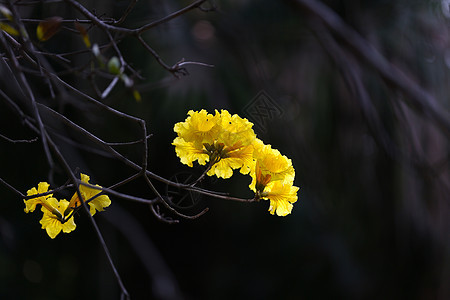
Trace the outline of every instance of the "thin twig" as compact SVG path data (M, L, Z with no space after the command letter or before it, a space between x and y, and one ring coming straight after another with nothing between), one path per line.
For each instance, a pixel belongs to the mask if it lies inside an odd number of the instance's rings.
M119 27L112 25L110 25L100 19L88 10L82 5L78 2L74 0L63 0L68 3L74 7L89 19L96 25L103 29L105 29L114 32L121 33L127 35L131 35L135 34L135 30Z
M183 8L166 16L165 17L151 23L145 25L135 30L138 35L144 32L163 23L165 23L189 11L199 7L205 2L209 0L198 0Z
M181 75L186 75L188 74L185 68L181 68L178 63L171 67L164 62L156 51L145 42L143 38L139 35L137 38L138 40L142 45L157 61L160 65L168 71L172 73L175 77L179 77L179 73Z
M33 143L37 141L38 139L37 137L32 139L11 139L7 137L2 134L0 134L0 138L2 138L11 143Z
M184 65L198 65L207 67L211 67L211 68L215 67L214 65L198 62L192 61L188 61L184 62L184 61L180 63L178 63L179 68L180 67Z
M137 2L137 0L131 0L127 8L123 14L122 15L120 19L114 22L114 25L119 25L123 22L124 22L126 18L127 18L129 14L133 9L135 6Z
M23 198L26 196L3 179L0 176L0 182L4 185L9 189L15 193L21 198Z
M139 139L139 140L128 142L124 142L110 143L106 143L107 145L112 146L119 146L134 145L143 142L143 139ZM154 135L152 134L148 134L146 137L147 140Z

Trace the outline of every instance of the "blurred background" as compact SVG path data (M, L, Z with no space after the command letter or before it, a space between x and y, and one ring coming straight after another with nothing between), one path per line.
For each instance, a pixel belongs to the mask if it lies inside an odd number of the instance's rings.
M104 103L116 109L145 120L152 136L149 140L149 170L166 178L202 173L202 167L188 168L180 163L171 144L175 136L172 125L185 119L188 110L226 109L252 121L258 137L291 159L296 171L295 185L300 188L292 214L284 218L268 214L269 201L247 204L205 197L194 197L195 205L181 212L194 214L209 206L209 212L195 220L180 220L179 224L168 224L158 221L147 206L110 197L114 203L104 212L95 216L124 284L132 299L450 299L450 217L449 131L438 126L435 120L409 104L408 96L392 82L386 82L377 70L366 62L340 38L333 35L314 14L292 1L212 1L201 6L215 11L193 10L146 32L143 37L170 67L182 60L212 65L186 64L188 75L177 78L165 69L132 37L124 38L118 45L126 60L143 77L131 76L143 100L137 103L129 89L118 83ZM0 299L119 299L120 290L88 218L83 213L76 219L77 230L51 240L40 227L38 213L24 214L22 199L4 185L0 185ZM368 1L330 0L322 2L383 55L387 60L436 98L443 114L448 116L450 67L449 1ZM42 77L28 75L38 101L48 105L108 142L132 141L141 138L138 124L120 118L88 103L73 93L57 95L53 100ZM49 169L41 143L13 144L0 138L0 177L23 193L43 180L59 186L69 178L61 170L48 179ZM108 187L134 173L119 161L78 148L75 144L90 145L85 137L43 113L48 128L62 130L74 143L56 139L72 167L90 175L93 183ZM144 1L140 0L122 25L131 29L159 19L188 5L189 1ZM18 10L23 19L41 19L57 15L66 19L85 18L68 5L57 1L18 1ZM36 46L43 51L62 53L84 49L80 34L63 29L47 42L39 42L32 36L37 23L24 22ZM29 139L35 136L2 100L0 106L0 133L13 139ZM229 180L205 179L202 187L250 199L249 177L236 174ZM130 1L79 1L98 16L119 19ZM63 78L86 94L95 95L86 72L71 71ZM23 97L9 78L8 70L2 61L1 90L14 100ZM148 198L154 197L144 182L137 181L120 188L121 192ZM138 145L116 147L133 161L140 163L143 149ZM89 29L90 42L104 44L108 39L100 29ZM90 54L70 56L72 67L89 65ZM166 185L155 183L162 193L168 192ZM114 55L113 50L103 52L105 58ZM108 82L98 78L99 85L105 88ZM64 67L51 61L57 71Z

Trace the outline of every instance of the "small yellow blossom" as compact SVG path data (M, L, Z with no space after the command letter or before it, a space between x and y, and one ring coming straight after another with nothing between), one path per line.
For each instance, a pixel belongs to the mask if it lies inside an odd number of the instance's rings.
M295 203L297 200L297 193L299 188L288 183L284 183L281 181L274 181L269 183L261 194L261 199L270 199L270 204L269 211L272 215L276 212L277 216L285 216L291 213L293 207L292 203Z
M217 163L213 164L211 168L207 174L210 176L216 175L218 177L226 178L230 178L233 174L233 169L240 169L241 174L247 174L250 169L249 165L253 162L252 158L253 148L251 145L241 146L240 143L236 143L236 144L230 147L224 148L226 152L220 159Z
M45 182L40 182L37 189L34 187L26 192L28 196L36 196L28 200L24 200L26 213L35 211L37 205L42 205L41 210L44 214L40 222L42 225L42 229L45 229L48 235L53 239L62 231L68 233L75 230L76 226L74 220L73 213L74 209L82 204L77 195L77 193L73 196L70 202L64 199L59 201L50 193L46 195L40 195L48 192L49 184ZM103 211L104 208L110 205L111 201L107 195L100 194L101 190L79 184L80 193L84 200L89 204L91 215L94 215L96 211ZM82 182L89 184L90 177L81 173L81 178ZM101 188L100 186L96 185L94 186Z
M292 203L295 203L297 200L297 193L300 188L293 186L292 183L281 180L277 180L273 181L270 174L263 174L257 161L256 166L256 183L254 187L254 190L258 199L270 200L270 204L269 211L272 215L276 212L277 216L285 216L291 213L293 207Z
M250 174L253 179L249 187L255 192L258 199L270 200L269 212L273 215L276 211L277 216L285 216L291 213L293 207L292 203L297 202L297 197L298 187L293 186L295 172L290 159L283 155L276 149L272 149L270 145L264 145L261 141L257 140L254 144L254 164Z
M221 133L221 139L228 145L233 145L237 144L246 145L250 145L256 139L256 135L252 129L253 123L249 122L246 118L242 118L236 114L232 115L226 110L221 110L220 117L219 121L222 128Z
M25 207L24 211L27 213L30 212L34 212L35 209L37 205L47 205L47 198L51 198L53 194L48 194L48 195L36 197L37 198L32 198L28 200L24 200ZM37 189L34 187L31 189L27 191L27 195L30 196L45 193L47 192L50 185L46 182L40 182Z
M254 149L253 156L255 162L253 166L252 170L250 174L253 179L250 185L250 190L251 188L254 192L257 181L256 171L261 172L262 175L271 175L271 181L275 181L280 180L284 183L288 183L292 184L294 180L295 175L295 171L292 165L292 161L288 158L280 153L277 149L272 149L271 145L266 145L260 140L258 139L253 142ZM256 165L258 165L258 170L256 170Z
M54 198L49 198L46 200L53 209L53 211L48 210L44 205L41 209L44 214L40 222L42 225L42 229L45 229L48 235L53 239L62 231L65 233L68 233L76 229L76 224L72 215L69 220L62 222L61 218L58 218L55 213L56 209L62 217L62 213L66 210L70 203L67 200L63 199L58 202L58 200Z
M180 161L184 164L188 165L189 167L193 167L193 162L197 160L200 165L205 165L209 158L208 154L204 152L203 144L201 148L196 148L192 142L186 142L182 137L176 137L171 145L174 145L177 156L180 157Z
M111 203L111 201L107 195L103 195L97 196L98 194L102 192L101 189L97 189L93 188L80 184L79 187L80 193L84 201L87 201L87 203L90 207L90 212L92 216L98 211L103 211L105 207L108 207ZM82 205L77 193L75 192L68 205L64 214L66 217L72 209ZM80 173L81 181L85 183L89 184L90 176ZM101 188L98 184L94 186Z
M204 109L199 112L192 111L191 109L188 113L189 117L186 118L185 122L179 122L174 125L174 131L182 138L187 142L193 143L193 146L197 149L203 149L203 144L206 143L212 144L217 137L221 129L218 123L220 116L218 112L214 115L210 114Z
M252 142L257 138L252 128L253 124L246 119L243 119L237 115L232 115L227 111L222 109L221 114L216 110L214 115L208 113L204 110L197 112L191 111L187 112L189 116L185 121L175 124L174 130L178 135L174 140L175 151L181 162L191 167L193 166L193 162L197 160L199 164L203 165L209 162L209 169L207 174L210 176L216 175L217 177L228 178L232 176L234 169L240 169L241 173L246 174L250 171L250 165L252 162L253 149Z

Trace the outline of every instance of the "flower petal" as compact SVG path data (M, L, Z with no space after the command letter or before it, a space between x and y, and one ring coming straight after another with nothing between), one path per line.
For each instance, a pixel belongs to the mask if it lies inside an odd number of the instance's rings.
M41 209L44 214L40 222L42 225L42 229L45 229L50 238L54 239L61 231L68 233L76 229L76 227L73 216L67 221L63 223L49 210L43 206ZM61 214L69 206L69 202L67 200L63 199L58 202L58 200L54 198L47 199L48 204L57 209Z

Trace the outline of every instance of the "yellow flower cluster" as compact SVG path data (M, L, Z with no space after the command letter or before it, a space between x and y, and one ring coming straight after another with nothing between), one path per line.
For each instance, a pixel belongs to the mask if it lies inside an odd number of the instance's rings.
M201 165L205 165L208 161L208 170L207 175L224 178L231 178L234 169L239 169L242 174L248 174L253 178L249 188L255 192L256 199L270 200L269 210L271 214L275 213L280 216L285 216L292 212L292 203L296 202L298 187L293 186L295 173L291 160L269 145L265 145L262 141L258 139L252 128L253 124L246 119L240 117L236 114L232 115L227 110L215 111L215 115L209 114L206 110L196 111L190 110L185 121L175 124L174 130L178 135L173 142L176 153L182 163L192 167L195 160Z
M224 109L220 114L217 110L214 115L208 113L204 110L197 112L191 111L187 112L189 116L186 121L175 124L174 131L178 133L178 137L173 142L177 154L180 158L182 163L186 164L191 167L193 166L193 161L197 160L199 164L204 165L208 162L210 168L207 174L211 176L215 175L222 178L227 178L231 177L233 173L233 169L240 169L241 173L245 174L249 173L253 151L252 144L256 138L256 136L252 129L252 123L245 119L241 119L237 114L232 116Z
M53 239L62 231L66 233L72 232L76 227L73 215L74 210L82 204L76 191L70 201L64 199L58 200L54 198L52 193L48 193L48 189L50 185L46 182L40 182L37 189L34 187L27 191L27 196L37 195L38 196L24 200L25 206L24 210L26 213L35 211L37 205L41 205L41 211L43 212L43 216L40 222L42 225L42 229L45 229L48 235ZM85 201L89 206L91 215L94 215L96 211L102 211L111 204L111 201L107 195L101 194L101 190L79 184L79 190L84 202ZM90 179L88 175L81 174L81 181L88 184ZM98 184L94 186L101 188Z

